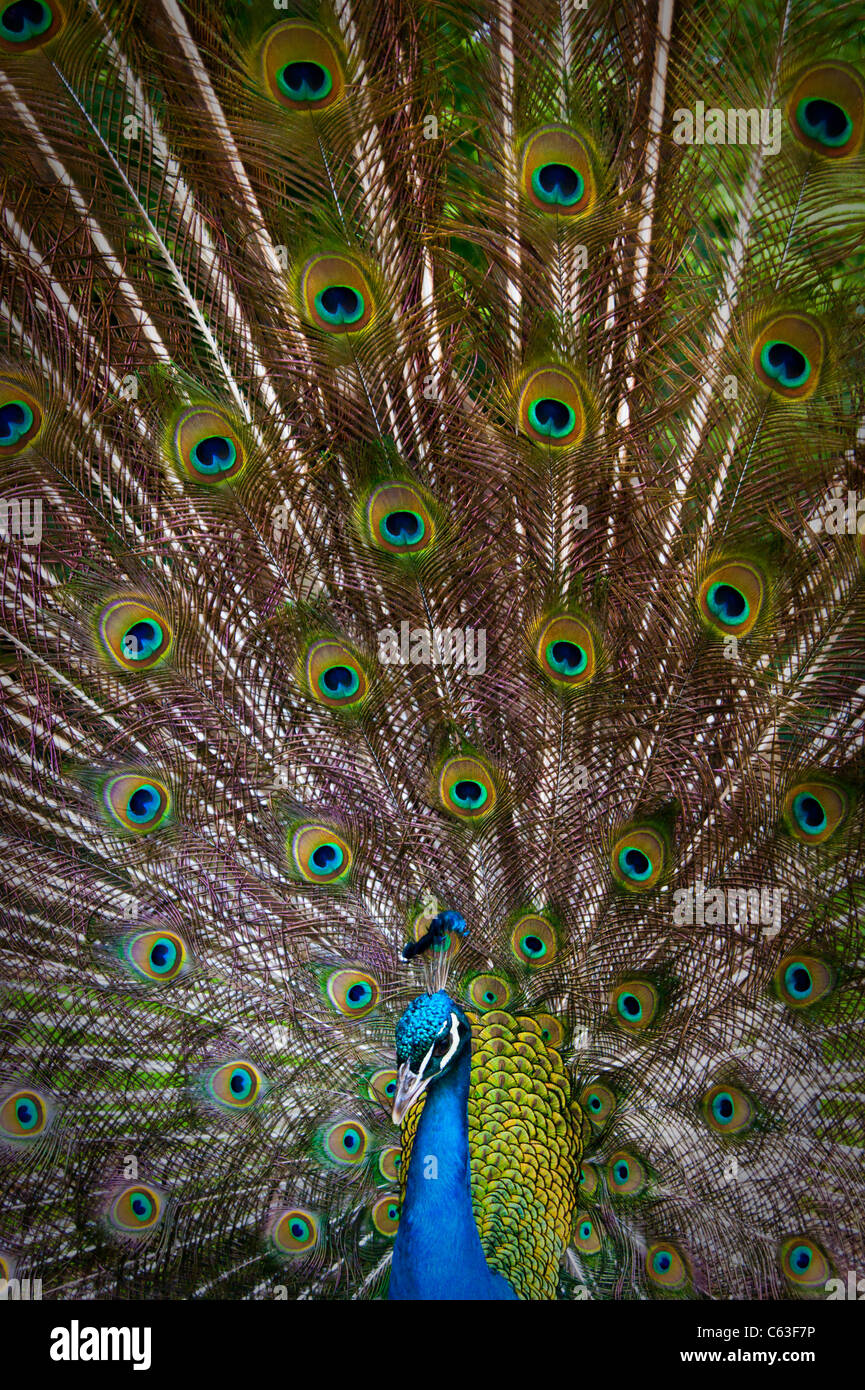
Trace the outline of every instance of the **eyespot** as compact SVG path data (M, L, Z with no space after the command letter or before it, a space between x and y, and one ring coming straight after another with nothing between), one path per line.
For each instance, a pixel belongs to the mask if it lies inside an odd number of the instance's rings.
M308 652L306 660L306 675L311 694L316 700L330 708L339 709L349 709L358 706L367 694L368 682L363 668L355 655L342 643L328 638L314 643Z
M291 859L305 880L311 883L326 884L343 881L347 878L352 862L352 853L346 842L329 827L320 825L306 825L298 828L292 833L290 844Z
M765 586L762 576L751 563L734 561L715 567L703 580L698 591L698 609L703 619L714 631L723 635L745 636L752 630L758 619L765 597Z
M511 937L511 949L516 958L523 964L533 969L537 969L550 965L556 957L557 949L556 937L552 927L544 918L533 914L527 914L519 919L514 926Z
M187 959L187 950L183 939L175 933L164 929L138 933L125 944L124 951L127 960L142 977L155 982L167 983L176 979L183 969Z
M534 371L527 380L519 397L518 414L520 428L529 438L542 445L555 448L576 446L582 441L586 430L586 414L580 387L574 374L563 368L550 366Z
M553 124L535 131L525 142L522 154L520 180L524 195L533 208L541 212L566 218L583 215L591 211L597 198L597 184L587 143L565 125Z
M288 20L276 25L266 34L261 51L261 69L265 88L269 95L283 107L294 110L318 111L333 105L344 93L345 81L342 65L335 46L328 36L316 27L299 20Z
M860 74L848 64L820 62L801 73L790 94L787 105L787 117L793 134L799 143L820 156L830 159L844 159L858 152L861 146L865 115L865 84Z
M795 1236L787 1239L782 1244L780 1257L782 1270L788 1280L794 1285L804 1288L821 1288L831 1276L831 1268L828 1258L816 1242L805 1236Z
M473 977L468 986L468 997L474 1006L481 1012L506 1009L511 998L512 992L509 983L499 976L491 974L483 974Z
M658 992L652 984L641 980L631 980L622 983L615 987L610 996L610 1010L613 1018L620 1027L629 1032L641 1032L648 1028L656 1017L659 1004Z
M397 1088L397 1074L395 1070L387 1068L379 1070L373 1074L368 1083L369 1098L375 1100L389 1115L392 1110Z
M643 1164L632 1153L621 1151L612 1156L607 1167L608 1184L613 1195L628 1196L636 1195L643 1190L646 1182L646 1173Z
M580 1212L576 1218L573 1236L573 1244L584 1255L595 1255L602 1249L602 1241L599 1227L595 1219L585 1212Z
M389 1146L381 1151L378 1156L378 1168L380 1176L391 1183L399 1180L399 1169L401 1165L402 1157L401 1148L397 1146Z
M306 317L313 326L328 334L357 333L367 328L375 315L375 304L371 288L359 266L347 257L337 255L315 256L304 265L301 277L301 295Z
M558 1049L564 1044L565 1030L562 1024L554 1015L543 1013L533 1014L534 1022L540 1027L542 1039L549 1048Z
M244 1060L235 1060L222 1065L212 1074L208 1082L208 1090L213 1100L224 1108L236 1110L248 1109L257 1103L261 1096L262 1088L262 1077L256 1067Z
M619 839L614 846L611 858L612 872L618 883L630 892L647 892L656 886L665 868L665 844L659 833L647 828L642 827L633 829Z
M331 974L327 982L327 995L334 1008L345 1017L358 1019L367 1016L377 1005L380 998L380 991L378 983L372 975L356 969L342 969Z
M720 1084L711 1088L703 1098L702 1107L705 1118L710 1127L720 1134L732 1134L739 1133L747 1129L753 1118L753 1107L748 1097L741 1090L726 1084Z
M587 1114L594 1129L599 1130L606 1125L614 1112L616 1107L616 1097L610 1088L600 1083L594 1083L584 1088L580 1096L580 1105L583 1113Z
M783 812L786 823L793 836L804 844L821 844L833 835L845 818L849 809L849 798L841 788L819 781L811 780L794 785L785 798Z
M143 834L159 828L167 818L171 807L170 794L164 784L157 779L136 774L119 774L109 779L103 787L103 801L112 818L124 828L136 834Z
M810 954L796 954L787 956L780 962L774 977L776 990L782 1001L790 1007L797 1009L808 1008L820 1000L832 989L835 982L835 972L826 962Z
M377 547L395 555L402 556L424 552L431 546L435 536L435 528L430 509L419 489L407 484L392 484L377 487L370 495L366 509L367 526L371 540Z
M63 12L55 0L13 0L12 3L0 5L0 51L19 54L39 48L57 35L65 22Z
M0 460L22 453L33 441L39 433L42 423L42 412L34 397L17 383L8 379L0 379Z
M497 795L491 772L479 758L471 756L456 756L447 760L442 769L439 779L439 793L444 809L463 819L473 819L487 816L495 804Z
M47 1128L49 1113L47 1102L41 1094L31 1089L23 1089L10 1094L0 1105L0 1135L7 1139L28 1141L37 1137Z
M126 1187L118 1194L112 1203L109 1213L109 1219L114 1228L126 1234L136 1234L145 1232L151 1229L160 1221L163 1209L162 1199L156 1190L149 1185L137 1183Z
M579 1190L582 1197L587 1198L593 1198L597 1192L599 1184L599 1176L597 1168L593 1163L583 1162L579 1176Z
M652 1283L664 1288L681 1288L689 1279L687 1266L680 1252L669 1242L652 1243L647 1249L645 1263L646 1272Z
M813 394L818 384L825 348L824 333L817 320L807 315L790 313L774 318L762 328L752 347L752 364L759 381L775 395L786 400L805 400Z
M358 1163L364 1158L369 1138L368 1132L359 1121L344 1121L331 1126L324 1136L324 1144L326 1155L340 1165L353 1165Z
M223 484L236 478L246 463L246 454L238 434L227 416L212 407L193 406L185 410L176 421L171 440L171 456L186 476L196 483L210 486Z
M555 618L543 625L535 649L536 658L547 677L559 686L574 687L587 683L595 675L596 663L594 640L588 627L578 619L563 616Z
M399 1222L400 1209L398 1199L393 1196L384 1196L378 1200L372 1208L371 1215L374 1227L381 1235L391 1238L396 1234Z
M99 622L99 631L103 644L116 663L126 670L146 670L162 662L170 650L172 639L171 629L165 619L149 606L135 599L116 599L101 611Z
M271 1229L271 1238L275 1246L281 1253L294 1256L305 1254L316 1247L319 1237L319 1219L313 1212L302 1208L295 1208L284 1212L278 1216Z

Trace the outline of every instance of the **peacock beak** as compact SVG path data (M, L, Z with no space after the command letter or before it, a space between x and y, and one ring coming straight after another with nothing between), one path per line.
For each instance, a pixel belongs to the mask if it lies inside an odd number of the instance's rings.
M395 1124L400 1125L405 1115L432 1079L431 1075L424 1075L425 1065L431 1054L427 1054L419 1074L412 1072L408 1062L404 1063L399 1067L397 1075L397 1087L392 1110L392 1119Z

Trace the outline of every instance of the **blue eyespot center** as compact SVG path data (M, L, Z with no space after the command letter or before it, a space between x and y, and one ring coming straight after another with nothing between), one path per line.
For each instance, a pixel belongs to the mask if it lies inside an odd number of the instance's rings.
M15 1111L17 1120L22 1129L30 1129L34 1127L38 1119L38 1110L31 1100L23 1099L17 1102Z
M770 378L778 381L781 386L792 389L803 385L808 379L811 373L811 366L804 354L791 344L783 341L773 341L765 344L762 350L760 359L763 369Z
M583 196L585 185L582 175L569 165L556 162L551 162L541 166L532 173L531 180L532 188L540 200L551 205L559 205L563 207L573 207Z
M813 794L803 793L796 796L793 803L793 812L797 823L802 830L808 834L816 835L822 832L827 827L827 818L823 806Z
M588 659L586 651L580 645L564 640L558 640L548 645L546 653L547 660L552 669L565 676L570 677L578 675L586 668Z
M33 411L24 401L10 401L0 406L0 446L5 447L17 443L32 428L34 421Z
M806 1272L812 1263L813 1257L813 1253L807 1246L799 1245L792 1252L790 1258L791 1265L800 1273Z
M844 145L850 137L853 128L851 119L841 106L825 98L810 98L800 102L797 107L796 116L800 127L804 133L827 147L836 148Z
M580 1238L587 1241L592 1235L592 1229L591 1222L585 1221L581 1223L579 1230Z
M340 847L332 842L328 842L317 847L313 852L310 859L310 866L313 872L324 875L334 872L342 866L345 856Z
M711 585L708 591L706 600L709 610L723 622L729 625L737 625L743 623L749 615L749 605L745 596L740 590L731 584L721 582Z
M807 967L801 962L794 962L788 966L785 972L785 986L789 994L798 999L807 998L813 991L813 981L811 973Z
M479 782L472 780L465 779L457 782L454 786L451 793L453 799L460 807L468 809L477 809L485 803L488 794L486 788Z
M322 319L330 325L350 325L357 322L363 315L365 307L363 296L351 286L333 285L327 287L316 295L315 306Z
M333 86L331 74L322 64L308 60L298 60L286 64L277 74L277 83L280 89L294 101L320 101L329 94Z
M589 1108L596 1113L602 1109L602 1103L601 1098L596 1094L594 1093L589 1096L588 1101Z
M350 1008L361 1008L368 1004L371 1000L373 996L372 988L368 982L357 982L349 988L346 994L346 1000Z
M735 1108L733 1100L729 1093L722 1092L715 1097L712 1103L713 1115L719 1123L728 1124L733 1117Z
M152 970L158 974L165 974L173 968L177 960L178 953L175 944L166 938L160 938L152 947L149 958Z
M381 523L383 536L392 544L409 546L416 543L424 534L425 528L422 518L413 512L405 511L394 511L386 515Z
M153 1205L150 1199L142 1192L135 1192L130 1199L130 1206L133 1213L137 1220L143 1222L149 1219L153 1211Z
M642 1017L643 1010L640 1001L637 996L632 993L624 991L618 997L618 1009L621 1016L630 1021L639 1021Z
M657 1251L653 1258L652 1267L655 1273L664 1274L668 1272L672 1265L672 1258L668 1251Z
M232 440L226 436L214 435L200 439L192 449L191 454L193 465L201 472L211 475L227 471L233 466L237 458L237 450Z
M643 881L651 875L653 867L650 859L642 850L633 846L625 846L619 853L619 867L626 876L635 881Z
M160 647L164 639L163 630L159 624L149 619L144 619L133 624L123 636L121 647L123 654L128 660L137 661L144 660Z
M528 411L529 422L537 433L555 439L564 437L572 431L576 422L576 414L570 405L556 398L545 397L531 402Z
M4 9L0 15L0 32L8 39L14 42L23 42L45 32L52 24L52 13L49 7L40 0L18 0Z
M321 687L326 694L337 699L346 699L358 690L360 683L359 677L356 671L346 665L335 665L325 670L320 681Z
M628 1179L630 1170L627 1162L620 1160L614 1165L614 1176L616 1181L619 1185L623 1185Z
M229 1082L229 1088L233 1096L238 1099L244 1099L251 1092L253 1085L253 1079L248 1069L238 1067L232 1071Z
M150 785L144 785L132 793L127 804L127 814L130 820L140 824L152 819L158 811L161 801L158 791Z

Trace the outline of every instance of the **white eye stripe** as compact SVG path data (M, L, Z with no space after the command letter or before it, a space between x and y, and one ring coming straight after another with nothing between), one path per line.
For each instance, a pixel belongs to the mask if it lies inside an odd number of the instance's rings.
M450 1033L451 1041L447 1052L442 1056L440 1064L440 1070L443 1070L457 1049L459 1042L459 1033L458 1020L456 1015L452 1013L451 1018Z

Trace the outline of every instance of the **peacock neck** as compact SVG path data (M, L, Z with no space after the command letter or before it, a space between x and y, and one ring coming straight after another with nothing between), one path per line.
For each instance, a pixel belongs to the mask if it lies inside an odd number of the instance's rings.
M495 1300L516 1298L508 1282L488 1267L477 1230L471 1201L468 1126L468 1101L471 1061L468 1045L446 1074L429 1086L411 1156L392 1265L389 1298L420 1300Z

